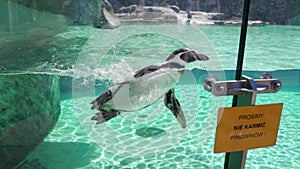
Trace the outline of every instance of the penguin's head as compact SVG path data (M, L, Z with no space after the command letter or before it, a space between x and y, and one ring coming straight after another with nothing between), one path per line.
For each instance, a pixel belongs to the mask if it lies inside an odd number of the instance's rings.
M181 48L176 50L165 60L167 61L171 61L179 63L186 64L199 60L201 61L205 61L209 59L206 55L200 54L199 54L193 50L189 48Z

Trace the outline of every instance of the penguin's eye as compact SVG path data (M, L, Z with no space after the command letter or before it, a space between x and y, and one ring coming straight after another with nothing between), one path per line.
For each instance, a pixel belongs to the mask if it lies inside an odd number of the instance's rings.
M187 52L185 52L182 54L180 56L181 59L188 63L195 61L195 58L193 57L193 53L189 51Z

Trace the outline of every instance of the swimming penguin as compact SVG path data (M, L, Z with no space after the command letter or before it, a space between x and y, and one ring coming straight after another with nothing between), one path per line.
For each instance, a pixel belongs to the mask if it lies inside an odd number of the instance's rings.
M209 59L207 56L200 54L189 48L181 48L174 51L164 62L152 65L141 69L135 72L134 79L117 84L111 87L97 98L91 102L92 106L91 109L96 109L100 111L90 119L97 121L96 125L109 120L117 116L122 112L132 112L149 106L164 96L164 104L173 114L182 128L186 128L186 121L181 106L174 93L174 88L182 76L185 69L184 69L187 64L198 60L205 61Z

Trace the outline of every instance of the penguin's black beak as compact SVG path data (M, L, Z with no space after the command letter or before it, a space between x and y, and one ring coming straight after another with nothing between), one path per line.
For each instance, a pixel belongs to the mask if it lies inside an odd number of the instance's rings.
M201 54L199 54L195 52L194 57L195 60L198 60L205 61L210 59L205 55Z

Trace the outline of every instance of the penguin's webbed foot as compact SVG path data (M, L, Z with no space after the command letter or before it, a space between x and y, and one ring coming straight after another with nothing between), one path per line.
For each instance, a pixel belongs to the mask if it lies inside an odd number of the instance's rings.
M92 105L91 109L95 109L100 110L105 102L110 99L112 98L112 94L110 90L108 90L106 91L90 103L91 105L92 103Z
M97 112L99 113L95 113L97 114L90 119L93 120L97 121L96 124L100 124L104 122L105 122L105 120L101 112Z
M109 120L121 114L120 113L120 112L116 110L107 111L101 110L100 112L96 113L97 114L90 119L93 120L97 121L96 124L100 124Z

